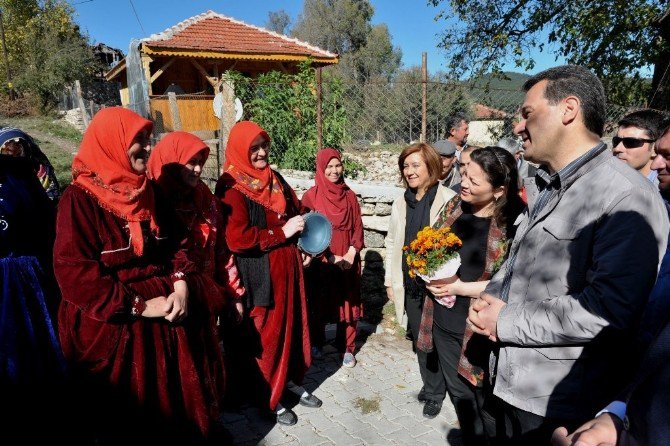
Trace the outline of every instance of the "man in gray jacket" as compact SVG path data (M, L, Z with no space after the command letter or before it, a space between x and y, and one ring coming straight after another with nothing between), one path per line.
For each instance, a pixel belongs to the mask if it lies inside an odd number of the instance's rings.
M664 253L669 230L668 215L658 193L649 181L614 158L601 141L605 115L605 93L599 79L583 67L563 66L547 70L532 77L523 85L526 94L515 133L521 136L527 159L543 166L534 178L526 179L530 209L521 217L507 260L472 307L468 319L474 331L497 342L497 353L493 355L491 371L494 388L490 408L495 418L495 426L488 426L500 441L495 444L526 445L547 445L556 426L577 427L614 398L626 384L640 359L634 348L634 340L647 299L655 281L658 265Z

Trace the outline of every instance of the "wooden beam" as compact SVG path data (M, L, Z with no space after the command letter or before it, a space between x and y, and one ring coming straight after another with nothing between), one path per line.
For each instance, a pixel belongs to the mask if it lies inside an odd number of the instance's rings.
M152 90L152 86L150 81L151 79L150 63L154 61L153 60L152 57L146 54L142 53L141 56L141 60L145 76L147 80L148 84L148 94L151 95L153 94Z
M167 68L173 64L173 63L176 59L177 58L173 57L167 61L163 66L152 75L150 79L150 83L152 83L164 73Z
M189 59L190 62L210 84L213 88L217 89L218 79L215 77L210 76L204 68L197 61L193 59Z
M275 62L275 64L279 69L281 71L285 74L290 74L288 70L283 62Z

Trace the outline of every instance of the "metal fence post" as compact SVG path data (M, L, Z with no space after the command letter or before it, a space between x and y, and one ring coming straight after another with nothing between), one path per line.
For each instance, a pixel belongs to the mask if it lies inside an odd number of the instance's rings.
M420 142L426 142L427 116L427 53L423 51L422 56L422 102L421 125L421 131Z

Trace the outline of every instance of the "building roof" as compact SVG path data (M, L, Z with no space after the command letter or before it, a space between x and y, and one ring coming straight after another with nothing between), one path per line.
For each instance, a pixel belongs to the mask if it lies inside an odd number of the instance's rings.
M337 63L338 55L301 41L222 15L211 10L183 21L163 31L142 40L148 54L190 54L203 52L202 57L213 57L226 58L244 56L248 59L281 60L299 60L311 58L321 62Z
M509 116L507 112L500 110L478 103L474 107L474 120L485 119L503 119Z

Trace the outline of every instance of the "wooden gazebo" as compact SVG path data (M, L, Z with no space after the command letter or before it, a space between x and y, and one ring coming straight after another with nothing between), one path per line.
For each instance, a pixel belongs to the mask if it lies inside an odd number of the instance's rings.
M230 69L238 71L249 77L255 77L262 73L277 70L287 73L295 73L299 63L309 59L315 68L338 63L337 55L296 39L245 23L212 11L208 11L183 21L162 32L143 39L140 46L140 56L144 73L148 82L151 113L154 118L160 117L165 131L174 130L167 93L171 91L181 96L177 102L181 118L180 129L188 131L219 129L220 123L213 113L212 102L220 81L221 74ZM120 92L122 105L127 106L129 101L125 58L105 75L107 80L121 82Z

